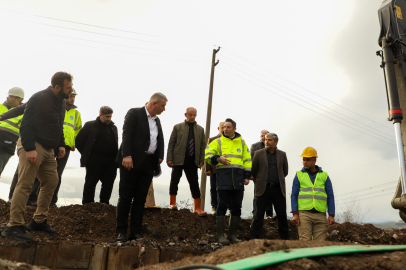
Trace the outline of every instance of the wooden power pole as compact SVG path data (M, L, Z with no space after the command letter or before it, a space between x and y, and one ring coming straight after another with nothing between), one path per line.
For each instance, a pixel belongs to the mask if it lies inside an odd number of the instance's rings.
M206 139L206 143L210 137L211 114L212 108L213 85L214 79L214 73L215 67L219 62L220 61L215 62L216 56L216 54L220 51L220 46L217 50L213 49L212 61L211 70L210 84L208 102L207 114L206 125L205 133ZM201 208L204 212L205 205L206 185L206 177L205 170L201 170L201 184L200 188L201 194Z

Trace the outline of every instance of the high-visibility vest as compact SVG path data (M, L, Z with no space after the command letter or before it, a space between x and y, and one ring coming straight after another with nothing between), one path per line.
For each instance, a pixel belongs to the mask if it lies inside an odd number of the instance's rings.
M75 108L71 108L70 110L65 112L65 116L63 126L64 137L65 141L65 145L71 147L75 145L75 139L82 127L82 124L80 112Z
M20 131L20 127L23 116L24 115L21 115L14 118L11 118L7 120L0 121L0 130L6 131L19 137ZM2 114L10 110L3 104L0 104L0 114Z
M328 172L318 172L315 180L313 184L307 172L297 171L297 176L300 183L300 189L298 199L298 210L310 210L314 208L318 211L325 213L327 208L327 194L325 190L325 183L328 177Z
M210 164L210 158L215 155L219 155L220 156L225 155L229 155L227 157L230 161L230 165L225 165L219 162L216 166L216 170L220 170L224 168L240 168L246 171L251 171L252 164L251 155L249 151L248 147L242 137L240 136L236 138L232 139L222 136L217 139L212 141L206 148L205 153L205 159L208 164Z

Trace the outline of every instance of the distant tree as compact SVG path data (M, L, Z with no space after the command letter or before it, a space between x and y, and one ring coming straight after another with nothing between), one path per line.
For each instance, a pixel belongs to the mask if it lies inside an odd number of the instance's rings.
M336 205L336 219L335 217L336 222L341 223L347 222L360 224L365 223L365 222L369 215L371 209L368 209L364 211L361 208L361 206L359 200L358 201L356 197L350 198L349 201Z

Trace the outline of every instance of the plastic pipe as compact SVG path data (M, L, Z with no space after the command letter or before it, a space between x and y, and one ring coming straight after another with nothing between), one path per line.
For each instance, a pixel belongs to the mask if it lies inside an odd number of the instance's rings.
M391 246L383 245L370 246L362 245L346 245L340 246L317 247L313 248L291 249L285 251L281 250L260 255L224 264L217 265L217 267L227 270L248 270L271 265L295 259L298 259L308 257L316 257L353 253L372 252L380 252L402 250L406 250L406 245L395 245Z

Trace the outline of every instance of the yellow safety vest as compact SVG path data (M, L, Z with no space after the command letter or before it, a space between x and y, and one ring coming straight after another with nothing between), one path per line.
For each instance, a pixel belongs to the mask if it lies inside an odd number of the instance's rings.
M314 185L312 182L307 172L297 171L297 176L300 183L300 187L298 199L298 210L310 210L314 208L320 212L326 213L327 205L327 194L325 190L325 183L328 177L328 172L318 172L315 180Z
M210 158L215 155L221 156L224 155L228 155L227 157L230 161L230 165L225 165L219 162L216 166L216 170L217 174L220 174L222 169L229 169L235 168L244 170L244 172L250 172L252 165L251 155L249 151L248 147L242 137L240 136L236 138L232 139L222 136L217 139L212 141L206 148L205 153L205 159L208 164L211 164ZM234 178L231 174L231 178L234 182Z
M20 131L20 127L23 116L24 115L20 115L20 116L13 118L7 119L9 120L0 121L0 130L6 131L19 137ZM3 104L1 104L0 107L0 114L2 114L10 110ZM12 107L11 111L13 109Z
M65 116L63 126L64 137L65 141L65 145L71 147L75 145L75 140L77 135L81 129L82 128L82 124L80 112L75 108L71 108L70 110L65 112Z

